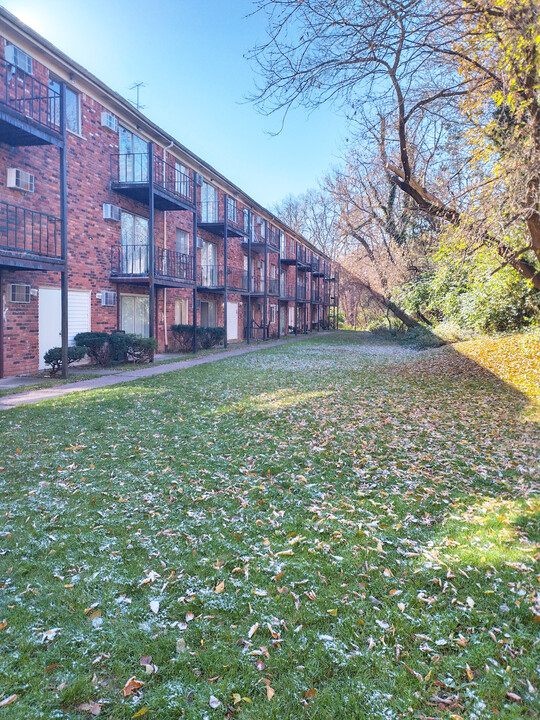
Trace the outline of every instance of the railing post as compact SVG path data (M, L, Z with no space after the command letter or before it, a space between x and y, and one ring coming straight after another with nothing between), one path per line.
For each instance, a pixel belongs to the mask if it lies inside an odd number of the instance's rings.
M228 262L227 264L228 241L228 230L227 226L228 220L228 197L225 192L223 197L224 207L224 329L225 333L224 338L224 348L227 348L227 337L228 323L227 316L228 304L227 281L228 281L227 274Z
M251 280L252 270L251 272L252 254L252 239L253 229L252 214L250 210L248 210L248 252L247 275L247 319L245 323L246 331L246 341L249 346L251 339L251 293L252 291Z
M192 345L193 353L196 354L197 350L197 237L198 231L197 188L196 175L194 170L193 173L193 203L194 207L193 216L193 267L193 289L192 298L193 310L192 308L193 332Z
M148 144L148 167L149 205L149 224L148 252L149 294L149 337L155 338L155 266L154 255L155 251L154 246L154 175L153 152L153 143L151 140Z
M68 256L67 247L67 178L66 151L66 102L65 85L63 82L60 87L60 123L62 135L62 142L59 149L60 157L60 210L61 232L61 251L63 262L61 274L61 323L62 367L62 377L67 379L68 373L68 273L67 260Z

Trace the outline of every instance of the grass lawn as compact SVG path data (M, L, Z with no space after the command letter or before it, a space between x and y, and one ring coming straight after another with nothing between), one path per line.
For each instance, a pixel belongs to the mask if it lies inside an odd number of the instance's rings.
M539 347L508 338L509 352L478 341L420 352L386 343L374 345L363 335L340 332L141 381L16 409L0 414L0 719L91 718L160 720L241 718L248 720L439 718L539 718L540 604L538 593L539 503L532 487L540 475Z

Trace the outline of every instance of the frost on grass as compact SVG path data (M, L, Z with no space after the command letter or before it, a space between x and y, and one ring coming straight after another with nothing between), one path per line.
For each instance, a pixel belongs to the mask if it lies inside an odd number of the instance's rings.
M8 717L89 717L92 708L110 718L157 717L164 719L218 717L274 718L312 716L360 718L535 716L539 711L535 657L540 606L536 570L540 432L536 423L522 419L529 400L476 363L448 348L420 353L388 345L371 345L350 335L311 340L96 393L17 411L2 418L0 472L2 519L0 640L6 649L0 669L0 701L11 698Z

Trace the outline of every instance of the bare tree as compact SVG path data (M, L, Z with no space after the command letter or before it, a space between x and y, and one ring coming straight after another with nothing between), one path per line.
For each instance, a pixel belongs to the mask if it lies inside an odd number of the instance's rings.
M450 223L496 251L504 260L540 290L540 273L536 264L540 257L540 111L537 48L540 8L536 0L503 0L495 6L489 0L273 0L259 0L255 3L268 19L268 41L254 49L251 57L257 64L261 81L254 100L263 112L287 111L296 104L312 108L329 101L344 108L352 119L360 119L364 142L379 144L391 182L413 200L417 209L429 216ZM447 169L447 161L457 143L469 147L471 129L477 129L479 138L467 157L459 159L462 167ZM529 243L519 248L508 241L510 227L528 233ZM440 137L429 136L434 119L440 119ZM422 176L415 172L415 157L423 155ZM527 153L520 164L518 149L525 139ZM492 116L498 101L503 110L493 124ZM447 153L434 153L434 147L445 147Z

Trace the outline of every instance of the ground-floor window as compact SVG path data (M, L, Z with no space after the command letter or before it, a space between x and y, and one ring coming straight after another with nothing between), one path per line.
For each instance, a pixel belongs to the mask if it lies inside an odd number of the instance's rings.
M216 327L216 301L201 301L201 327Z
M125 295L120 295L120 319L121 329L127 333L131 333L141 335L145 337L149 337L149 299L147 296Z
M175 300L175 324L185 325L189 324L188 317L188 298L179 298Z
M271 314L271 318L270 320L271 324L275 324L276 322L276 307L275 305L271 305L270 308Z

